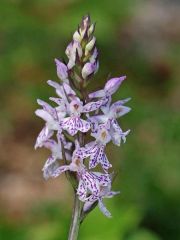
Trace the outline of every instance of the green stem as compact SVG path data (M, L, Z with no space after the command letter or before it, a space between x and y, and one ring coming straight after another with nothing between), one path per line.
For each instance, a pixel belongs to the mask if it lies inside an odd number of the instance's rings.
M82 208L82 204L78 198L78 197L75 192L74 195L74 206L72 215L72 219L70 228L69 233L68 240L77 240L78 238L79 229L80 225L80 217Z

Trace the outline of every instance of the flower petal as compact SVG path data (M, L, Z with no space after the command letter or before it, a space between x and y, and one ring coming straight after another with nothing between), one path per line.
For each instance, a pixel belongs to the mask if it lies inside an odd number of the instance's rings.
M103 90L97 90L99 91L94 91L96 92L91 93L88 95L90 99L91 98L95 98L104 97L105 95L105 91Z
M108 174L103 174L99 172L92 172L91 174L95 176L95 177L98 181L98 183L102 186L108 186L109 184L110 183L111 183L110 175Z
M94 102L90 102L85 105L84 104L83 111L84 112L90 112L94 111L98 109L102 106L103 102L101 99L100 101Z
M78 117L69 117L62 120L62 125L63 129L67 130L70 135L74 136L78 131L85 132L89 131L90 127L90 123Z
M120 105L113 105L111 108L111 112L113 112L114 118L118 118L126 114L130 111L131 111L131 108L129 107L124 106Z
M52 176L59 166L59 165L56 158L54 156L50 156L46 162L42 170L43 171L43 175L46 180L51 177L52 177Z
M44 142L46 141L53 135L54 131L49 129L46 125L41 131L38 136L35 144L35 149L39 148L37 147L42 147Z
M106 217L110 218L113 216L111 214L107 209L103 203L102 200L99 199L98 204L99 208L101 211Z
M86 63L82 69L82 75L83 79L85 79L92 74L96 72L97 68L97 67L96 63L92 63L88 62L89 63Z
M51 80L49 80L47 81L48 85L53 86L51 87L55 88L56 92L56 94L67 102L67 99L65 95L64 90L62 86L63 85L61 85L58 83Z
M87 171L83 174L82 175L82 179L86 184L89 190L92 194L97 196L100 191L99 185L97 179L91 174L92 173Z
M63 165L65 166L61 166L54 171L51 175L51 177L56 178L57 177L64 172L69 170L69 166L67 165Z
M105 85L104 89L107 93L111 95L115 93L121 84L126 78L126 76L124 76L117 78L113 78L109 80L108 81Z
M68 76L68 74L67 70L68 70L66 65L57 59L55 59L55 61L57 69L57 74L60 80L64 81L67 80Z
M87 193L87 189L86 184L82 179L80 179L77 191L77 195L78 195L80 200L84 202L86 198Z

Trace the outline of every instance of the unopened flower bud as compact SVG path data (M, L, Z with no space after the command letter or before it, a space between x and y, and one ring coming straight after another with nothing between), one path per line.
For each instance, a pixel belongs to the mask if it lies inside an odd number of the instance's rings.
M88 36L89 36L94 32L95 26L96 25L92 24L91 25L88 30Z
M94 50L92 54L89 59L90 62L93 63L97 61L98 53L97 48L94 48Z
M96 63L91 63L89 62L85 64L82 70L82 76L85 80L89 75L91 75L93 72L94 74L97 69L97 67Z
M94 36L91 41L86 45L85 50L85 56L87 56L87 55L93 48L95 44L96 40L96 39Z
M68 76L67 70L67 66L63 63L57 59L55 59L55 61L57 68L57 74L60 80L64 81L67 80Z
M73 40L79 42L80 43L82 39L82 38L79 32L78 31L74 31L76 32L73 34Z
M90 18L91 17L87 16L83 18L79 29L80 34L83 39L85 35L88 31L88 29L90 25Z
M78 57L81 58L82 54L82 49L80 43L76 41L74 41L70 43L66 49L66 51L65 52L69 59L69 61L67 65L68 69L70 69L74 66L76 62L76 57L78 53Z

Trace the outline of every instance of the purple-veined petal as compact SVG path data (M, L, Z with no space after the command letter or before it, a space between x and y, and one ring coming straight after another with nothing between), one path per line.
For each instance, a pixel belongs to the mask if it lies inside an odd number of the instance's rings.
M50 156L46 162L42 170L43 171L43 175L46 180L51 177L52 177L52 176L59 166L59 164L56 158L57 157L51 156Z
M75 91L71 88L69 84L65 83L63 83L63 87L68 97L72 98L73 100L76 95Z
M75 119L70 117L68 117L66 118L61 120L61 124L63 129L67 131L71 136L74 136L78 131L79 130L75 128Z
M102 156L100 161L99 162L101 165L104 171L107 172L109 168L113 167L112 166L109 162L106 155L104 153L103 156Z
M82 180L86 183L87 187L92 194L97 196L100 191L99 185L97 179L91 174L92 173L87 171L83 174L82 175Z
M105 103L101 106L102 113L103 112L106 116L108 114L110 110L110 106L112 98L111 95L106 95L103 99Z
M108 174L103 174L99 172L92 172L91 174L97 179L98 183L102 186L108 186L111 182L110 175Z
M55 59L55 61L57 69L57 74L60 80L64 81L67 80L68 76L68 71L67 73L68 70L66 65L57 59Z
M98 144L93 147L89 149L89 154L90 158L89 165L90 170L91 168L95 168L98 164L102 164L101 165L105 172L107 172L107 171L111 166L112 168L112 166L109 162L104 152L105 145L104 147L104 145L100 145Z
M46 140L43 144L43 146L47 148L52 151L53 151L54 147L57 145L56 141L52 139L50 139ZM61 149L61 146L60 147Z
M99 127L98 123L99 119L97 118L95 117L97 116L91 117L87 114L87 118L88 122L90 122L91 127L91 131L92 133L96 133L97 132Z
M47 103L45 101L38 99L37 98L37 103L43 107L43 110L50 114L54 119L57 119L57 114L56 110Z
M96 126L95 130L96 128L96 131L98 126L96 125L99 123L106 123L108 121L108 117L105 115L96 115L94 116L93 116L89 118L90 122L95 124Z
M94 98L105 97L105 91L103 90L99 90L97 91L96 91L92 93L91 92L88 96L90 97L88 98Z
M104 215L109 218L113 217L111 215L111 214L107 209L103 203L101 199L100 200L99 198L98 203L99 208Z
M116 145L120 146L121 140L122 139L125 144L126 140L126 136L129 134L130 130L128 130L125 132L123 132L118 123L116 120L111 120L112 127L111 128L110 133L111 131L111 136L113 141Z
M104 101L100 100L96 102L90 102L85 105L84 104L83 111L84 112L89 112L94 111L100 108L103 103L103 102Z
M63 129L67 130L70 135L74 136L78 131L85 132L89 131L90 127L90 123L78 117L69 117L62 120L62 125Z
M38 136L35 144L35 149L39 148L37 147L42 147L44 142L45 141L46 141L53 135L54 131L47 128L49 127L45 126L41 131Z
M100 148L97 146L93 148L92 151L93 152L89 152L90 156L89 166L90 170L91 168L95 168L99 163L99 160L100 162L102 158L104 153L104 146L101 147L103 148ZM94 153L93 151L94 149Z
M90 130L90 123L80 118L76 118L76 126L80 132L86 132Z
M107 93L111 95L115 93L121 84L126 78L126 76L124 76L117 78L113 78L109 80L108 81L105 85L104 89Z
M67 142L65 136L61 133L63 132L58 131L57 136L58 144L62 145L61 144L62 141L63 144L65 149L66 149L70 150L72 146L72 143L71 142Z
M57 177L64 172L69 170L69 166L67 165L63 165L65 166L61 166L56 169L52 174L51 177L56 178Z
M80 179L77 191L77 195L78 195L80 200L83 201L85 201L87 193L87 189L86 184L82 179Z
M115 196L116 195L120 194L120 191L110 191L110 193L109 191L105 197L107 198L111 198Z

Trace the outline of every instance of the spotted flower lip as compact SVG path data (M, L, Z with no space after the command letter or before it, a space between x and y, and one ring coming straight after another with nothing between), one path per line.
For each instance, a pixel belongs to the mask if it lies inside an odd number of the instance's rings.
M103 202L103 199L106 198L111 198L116 195L120 193L119 191L111 191L111 184L110 182L105 186L100 185L100 190L98 195L94 195L92 194L87 198L83 208L83 209L86 213L92 206L97 200L98 202L98 206L102 213L107 217L111 218L112 216L108 209L105 206Z
M103 100L100 100L96 102L92 102L88 103L83 106L82 102L77 98L76 99L72 101L69 105L69 114L70 116L65 118L61 120L61 125L64 130L68 131L69 134L73 136L79 131L82 132L87 132L90 130L91 126L89 122L81 118L81 114L94 111L100 108L100 107L103 103Z
M105 153L105 147L106 145L111 139L110 135L105 125L100 125L99 130L98 129L97 133L92 133L91 135L96 138L96 140L89 143L85 146L87 156L90 157L89 163L89 167L90 169L94 168L99 164L100 164L105 172L107 172L110 167L112 167L112 166L109 162Z
M105 145L101 144L103 143L97 143L95 140L94 142L90 142L90 143L86 145L86 153L89 158L90 156L89 165L89 169L95 168L98 164L100 164L105 172L107 172L109 168L113 167L112 166L109 162L105 153Z

